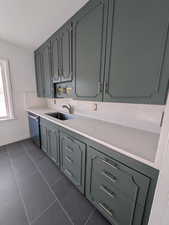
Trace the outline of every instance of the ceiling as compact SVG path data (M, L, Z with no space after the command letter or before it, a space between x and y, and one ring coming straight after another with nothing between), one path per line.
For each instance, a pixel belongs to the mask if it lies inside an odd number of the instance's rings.
M0 39L28 48L33 49L37 48L40 45L53 33L68 19L89 0L0 0Z

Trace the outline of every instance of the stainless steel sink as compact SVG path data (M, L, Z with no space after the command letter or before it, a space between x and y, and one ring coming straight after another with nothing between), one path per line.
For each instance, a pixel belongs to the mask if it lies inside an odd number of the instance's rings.
M59 112L55 112L53 113L46 113L46 115L47 115L60 120L68 120L77 118L77 116L71 114L67 114Z

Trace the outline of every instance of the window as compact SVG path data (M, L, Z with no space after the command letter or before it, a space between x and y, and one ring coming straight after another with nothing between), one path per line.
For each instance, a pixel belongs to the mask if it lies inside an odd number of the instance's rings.
M0 120L2 120L13 119L14 115L13 114L13 106L12 102L11 87L10 79L9 74L9 68L8 61L6 60L1 60L0 58Z

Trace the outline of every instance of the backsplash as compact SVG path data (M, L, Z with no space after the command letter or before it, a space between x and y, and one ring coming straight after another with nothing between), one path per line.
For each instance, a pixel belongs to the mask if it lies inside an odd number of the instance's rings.
M68 103L72 105L74 109L74 113L90 117L97 119L103 120L108 122L115 123L126 126L141 129L158 133L160 132L160 125L162 114L165 108L165 106L157 105L149 105L135 104L113 103L92 102L84 101L80 101L69 99L47 99L47 101L48 107L63 111L63 109L66 113L66 110L62 108L63 103L64 104L68 104Z
M38 107L46 106L46 102L44 98L41 98L37 97L37 96L36 92L31 91L27 92L29 91L25 92L24 93L24 108L26 109L28 108L38 106L36 107L40 106Z

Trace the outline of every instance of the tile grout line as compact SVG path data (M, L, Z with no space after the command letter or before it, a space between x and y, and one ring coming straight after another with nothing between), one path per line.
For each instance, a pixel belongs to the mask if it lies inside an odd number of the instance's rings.
M48 209L49 209L54 205L57 200L55 199L47 208L43 210L41 214L31 221L31 225L37 221L40 217L46 213Z
M10 162L10 166L13 173L15 182L17 187L20 199L23 205L24 211L28 224L31 225L31 224L28 214L27 210L26 205L22 196L22 194L16 178L16 175L14 167L12 158L11 158L10 154L7 149L6 149Z
M72 225L75 225L72 220L68 213L64 208L61 203L52 189L50 185L43 174L39 168L32 159L32 157L31 157L26 149L25 145L23 143L23 146L25 150L25 152L34 165L44 181L47 185L49 189L55 198L61 208L67 217L69 221Z
M51 186L52 187L53 186L63 179L62 177L58 178Z
M85 222L84 225L87 225L90 220L93 216L95 211L95 209L92 210L92 211Z

